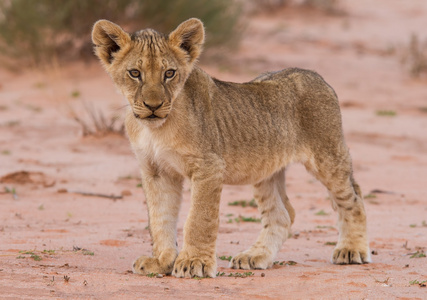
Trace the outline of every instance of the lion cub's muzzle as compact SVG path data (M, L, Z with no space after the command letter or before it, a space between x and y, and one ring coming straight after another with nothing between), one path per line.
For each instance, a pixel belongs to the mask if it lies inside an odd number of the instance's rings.
M158 103L153 103L143 102L144 106L153 112L153 113L163 106L164 102L160 102L160 104Z
M138 119L142 119L150 121L150 120L163 119L167 117L169 112L169 108L163 103L165 102L143 102L143 105L137 104L134 105L133 110L134 116Z

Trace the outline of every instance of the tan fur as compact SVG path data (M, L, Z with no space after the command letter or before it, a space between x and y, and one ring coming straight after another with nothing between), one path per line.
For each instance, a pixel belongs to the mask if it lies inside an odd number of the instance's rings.
M331 260L337 264L368 263L370 259L366 230L366 218L360 189L353 179L351 159L343 137L338 100L332 88L315 72L298 69L291 69L265 74L250 82L241 84L220 81L209 76L195 65L204 41L203 23L196 19L189 19L167 36L150 29L128 34L117 25L105 20L98 21L94 26L92 35L96 54L116 85L126 97L130 104L125 122L130 142L138 160L149 213L149 226L153 242L153 257L142 256L135 261L133 271L140 274L165 273L180 277L206 276L216 277L216 241L219 222L219 201L223 184L252 184L262 218L262 230L255 244L249 249L236 255L230 263L231 268L264 269L271 266L277 253L288 236L295 214L286 194L284 178L285 168L290 162L300 162L324 184L332 196L332 201L339 214L339 240ZM184 177L191 181L191 207L184 229L184 243L179 255L176 242L176 229Z

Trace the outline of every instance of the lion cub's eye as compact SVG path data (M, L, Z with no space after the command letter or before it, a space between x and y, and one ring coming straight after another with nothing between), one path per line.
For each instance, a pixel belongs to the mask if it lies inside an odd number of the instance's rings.
M136 70L137 69L133 69L129 71L130 76L134 78L139 78L140 76L140 71Z
M174 77L175 73L175 70L169 69L171 70L167 70L165 73L165 78L168 79L172 79L170 78Z

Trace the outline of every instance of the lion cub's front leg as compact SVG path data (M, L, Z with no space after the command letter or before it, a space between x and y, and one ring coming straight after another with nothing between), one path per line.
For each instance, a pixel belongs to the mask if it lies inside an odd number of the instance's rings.
M139 257L133 264L133 272L139 274L145 275L150 273L171 274L174 263L178 253L176 241L176 229L178 216L182 195L183 178L175 174L167 174L153 168L150 170L143 170L142 181L144 192L146 197L149 216L149 227L153 245L153 257L143 256Z
M219 224L219 208L220 196L222 189L222 170L213 164L208 165L202 164L205 166L196 171L191 178L192 187L191 202L191 206L187 220L184 229L184 242L183 247L176 260L172 274L177 277L185 277L190 278L195 276L202 277L215 277L216 271L216 241Z

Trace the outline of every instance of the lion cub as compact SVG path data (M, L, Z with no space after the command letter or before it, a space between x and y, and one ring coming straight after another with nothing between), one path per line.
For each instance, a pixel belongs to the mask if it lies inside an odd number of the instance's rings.
M171 274L177 277L216 277L216 242L219 223L219 209L220 195L224 184L250 184L254 186L254 193L262 218L262 230L252 247L234 256L229 267L244 269L266 269L272 265L277 253L288 236L295 213L285 192L285 167L292 162L301 162L330 192L333 206L339 213L339 239L332 256L332 262L336 264L358 264L370 262L365 213L361 191L353 177L351 159L343 136L340 111L335 92L316 72L299 69L288 69L263 75L250 82L241 84L221 81L211 77L195 65L204 44L204 28L201 21L193 18L183 22L168 36L149 29L129 34L113 23L102 19L94 25L92 36L96 54L116 85L130 103L125 123L130 142L138 160L149 214L149 226L153 244L153 257L140 256L133 265L134 272L140 274L156 273ZM179 253L176 242L178 213L181 201L184 177L191 181L191 207L184 228L184 243Z

